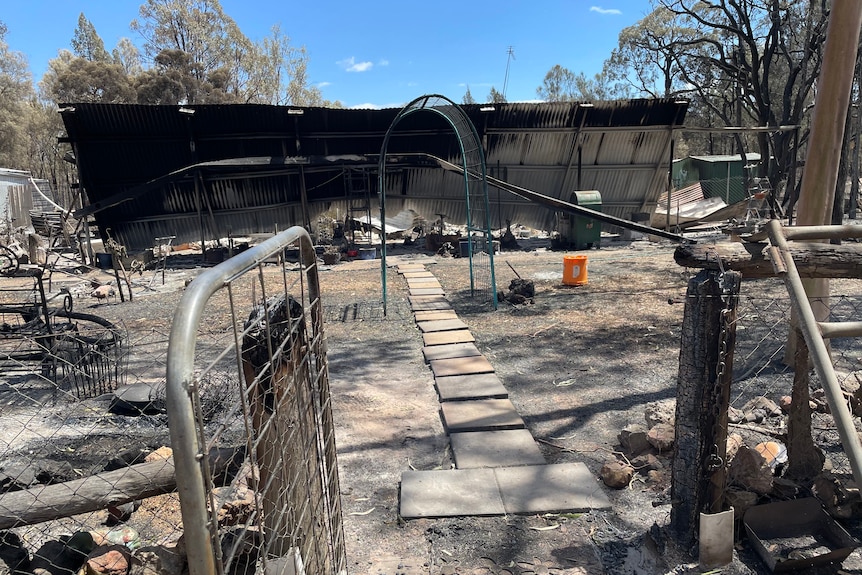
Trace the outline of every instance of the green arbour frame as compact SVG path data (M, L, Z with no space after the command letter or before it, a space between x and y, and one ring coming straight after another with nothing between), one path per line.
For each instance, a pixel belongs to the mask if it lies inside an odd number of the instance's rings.
M384 313L386 312L387 296L387 273L385 227L385 205L386 191L385 184L387 151L391 135L401 120L414 113L426 111L437 114L445 119L454 131L460 148L464 182L467 220L467 241L469 261L471 297L490 292L489 303L497 310L497 293L494 272L494 252L490 224L490 217L484 152L475 127L461 107L442 95L428 94L417 98L402 108L386 132L379 157L378 186L380 217L384 230L381 245L381 269ZM476 246L483 246L484 250L476 250ZM487 260L487 265L481 265Z

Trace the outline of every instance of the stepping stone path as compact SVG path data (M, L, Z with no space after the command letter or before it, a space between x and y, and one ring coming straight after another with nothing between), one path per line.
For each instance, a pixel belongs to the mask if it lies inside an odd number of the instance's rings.
M599 482L583 463L547 464L538 446L508 396L507 391L490 363L475 346L473 334L452 308L439 281L423 264L410 263L397 265L398 272L407 280L410 303L424 342L423 354L434 376L443 424L449 436L456 470L405 471L402 475L400 494L400 514L406 518L463 516L467 515L488 516L518 513L579 512L595 509L610 509L610 502Z

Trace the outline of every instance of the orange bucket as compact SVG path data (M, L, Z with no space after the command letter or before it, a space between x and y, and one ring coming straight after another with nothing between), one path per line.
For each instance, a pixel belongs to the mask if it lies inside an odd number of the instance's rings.
M566 285L586 285L588 280L587 267L587 256L583 255L577 255L575 256L564 256L563 261L563 277L562 282Z

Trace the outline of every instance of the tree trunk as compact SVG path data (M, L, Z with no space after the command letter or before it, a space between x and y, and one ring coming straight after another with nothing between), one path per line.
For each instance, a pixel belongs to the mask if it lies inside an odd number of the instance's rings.
M795 348L794 378L788 422L787 448L788 452L788 469L786 475L789 479L800 481L814 479L822 470L824 460L823 456L814 443L811 428L811 416L809 384L809 356L808 349L801 331L795 328L796 343Z

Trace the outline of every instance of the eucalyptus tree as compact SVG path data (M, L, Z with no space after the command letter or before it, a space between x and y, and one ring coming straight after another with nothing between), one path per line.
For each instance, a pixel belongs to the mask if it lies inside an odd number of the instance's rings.
M22 119L26 114L26 102L33 92L31 79L26 58L22 53L12 50L6 42L7 27L0 21L0 167L15 168L24 168L26 164L26 150L23 144L26 131Z
M672 16L673 42L664 47L663 62L669 55L674 83L694 99L702 112L711 114L719 126L800 126L807 123L807 113L813 102L815 83L819 72L828 16L828 1L789 2L777 0L661 0L656 9ZM787 179L795 156L793 131L777 131L756 133L756 147L765 161L774 157L774 165L761 165L761 175L770 177L774 184Z

